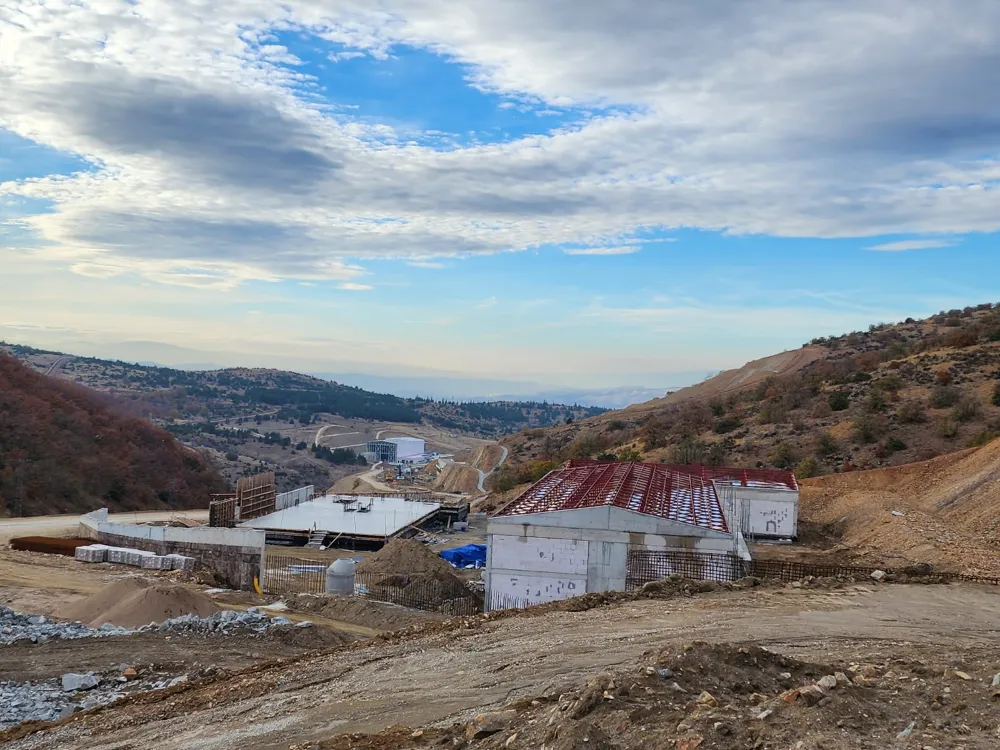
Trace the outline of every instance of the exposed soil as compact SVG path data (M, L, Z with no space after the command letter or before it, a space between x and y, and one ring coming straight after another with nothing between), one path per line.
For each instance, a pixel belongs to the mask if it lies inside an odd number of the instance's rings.
M308 614L317 614L329 619L352 623L382 631L391 631L430 621L445 619L444 615L414 610L357 597L326 595L301 594L284 599L291 611Z
M205 617L220 611L220 607L206 595L183 585L130 579L112 585L87 598L69 605L56 613L62 618L84 622L95 628L108 622L123 627L139 627L152 623L160 623L168 619L187 614Z
M370 555L358 565L358 571L364 573L425 575L443 579L454 577L453 568L438 555L419 542L406 539L394 539L378 551Z
M938 567L976 575L1000 576L1000 441L994 441L980 449L955 453L918 463L864 472L853 472L802 481L800 518L803 523L837 530L845 548L861 559L893 566L909 562L928 562Z
M344 734L382 732L391 726L428 727L426 738L513 703L515 715L498 735L478 740L471 747L540 747L552 711L561 705L577 707L557 713L558 734L547 747L696 747L669 742L701 735L703 747L740 747L789 748L883 748L912 721L917 722L906 748L996 747L998 713L989 714L990 680L1000 668L1000 594L990 586L871 586L849 585L829 590L759 587L663 600L630 600L577 612L549 610L530 616L461 618L354 645L201 680L75 716L61 726L11 742L11 747L38 750L69 746L103 749L156 746L159 750L314 747L422 747L398 729L387 743L336 738ZM835 669L851 676L853 663L874 682L831 691L832 702L821 706L782 702L768 721L752 718L779 700L775 690L799 687ZM684 655L693 638L724 645ZM678 675L668 681L645 671L662 663ZM689 706L706 688L720 706ZM774 651L773 661L752 649L751 644ZM782 657L792 677L779 680ZM665 693L675 680L687 693ZM601 689L603 673L615 680Z

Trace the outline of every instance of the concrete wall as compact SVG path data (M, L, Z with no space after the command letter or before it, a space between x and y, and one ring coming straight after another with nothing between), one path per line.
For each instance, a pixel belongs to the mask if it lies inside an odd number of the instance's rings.
M797 516L799 495L797 491L767 488L740 487L720 487L720 494L724 493L733 497L741 515L745 534L749 536L771 538L795 538L797 534Z
M191 528L156 527L109 523L107 508L81 516L79 536L110 545L136 548L161 554L181 554L193 557L222 583L233 588L252 589L253 578L262 576L265 550L265 532L251 529L201 527Z
M488 522L487 599L495 595L509 596L533 604L568 598L589 592L625 589L629 549L658 549L710 554L736 554L745 560L751 557L740 533L723 533L613 507L583 509L493 518Z
M314 486L310 485L287 492L277 494L275 500L275 510L279 511L287 508L296 506L303 502L313 499L314 495Z

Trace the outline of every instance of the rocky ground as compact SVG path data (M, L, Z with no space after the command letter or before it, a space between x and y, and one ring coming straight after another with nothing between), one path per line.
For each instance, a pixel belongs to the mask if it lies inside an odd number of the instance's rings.
M807 586L758 586L701 593L678 585L640 597L598 597L522 613L432 621L365 641L189 679L186 683L121 699L110 706L78 712L53 726L23 725L0 736L15 748L220 748L397 748L437 746L532 748L776 748L985 748L997 747L1000 712L992 682L1000 667L1000 597L993 587L965 585L915 585L813 581Z

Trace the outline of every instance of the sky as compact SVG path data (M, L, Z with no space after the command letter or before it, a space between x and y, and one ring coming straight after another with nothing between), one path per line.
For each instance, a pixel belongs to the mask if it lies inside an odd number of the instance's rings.
M558 387L675 386L823 336L1000 299L1000 191L1000 5L992 0L708 0L704 2L425 0L17 0L0 6L0 339L82 353L182 364L263 365L308 371L523 381Z

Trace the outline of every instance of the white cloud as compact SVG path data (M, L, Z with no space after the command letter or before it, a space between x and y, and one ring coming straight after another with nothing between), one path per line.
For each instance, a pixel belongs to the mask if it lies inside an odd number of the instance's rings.
M340 284L338 288L343 290L354 291L367 291L372 289L373 287L369 285L352 282L346 282Z
M640 251L642 247L636 246L616 246L612 247L576 248L569 249L565 249L564 253L568 255L585 255L589 256L600 255L624 255L636 253Z
M433 261L408 261L407 265L412 267L428 269L441 269L445 268L445 264Z
M867 250L886 252L899 252L912 250L929 249L951 247L955 245L955 241L943 239L928 239L926 240L905 240L880 244L868 247Z
M358 0L146 0L117 4L43 0L0 10L0 128L90 161L94 172L0 184L0 198L22 196L52 206L27 222L54 262L99 274L98 266L174 283L228 287L250 279L345 279L362 272L344 258L470 255L551 245L632 247L636 233L658 227L806 237L985 232L1000 229L997 88L1000 84L1000 4L986 0L843 0L768 0L706 4L578 1L468 0L459 15L445 0L385 0L377 10ZM503 94L515 109L588 108L581 121L547 135L436 150L325 97L302 64L273 37L275 29L320 37L340 46L335 55L385 58L396 44L430 50L470 67L473 85Z

